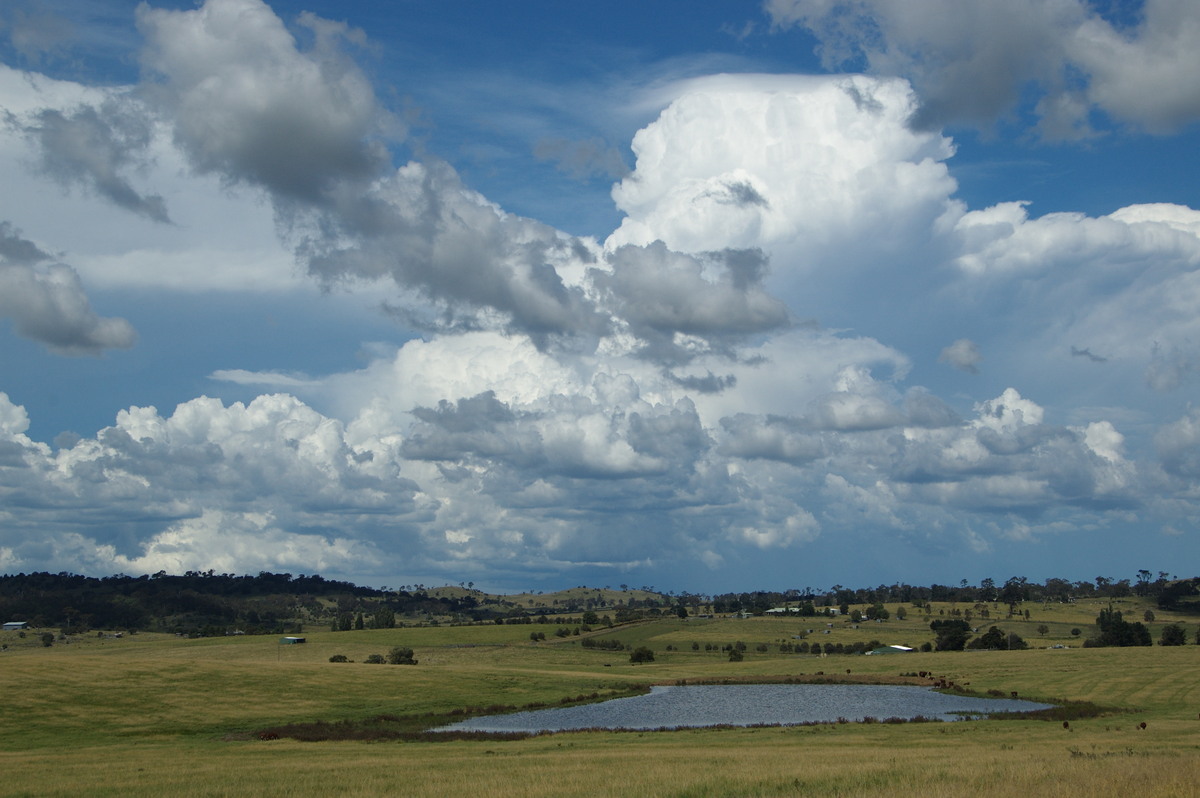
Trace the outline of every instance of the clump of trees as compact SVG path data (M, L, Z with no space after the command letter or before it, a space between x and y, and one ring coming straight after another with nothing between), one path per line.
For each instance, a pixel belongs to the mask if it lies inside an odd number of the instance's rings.
M386 656L375 653L371 654L363 661L368 664L414 665L418 664L413 655L414 653L411 648L403 647L393 647ZM330 661L334 661L331 657Z
M1020 650L1028 648L1028 644L1016 633L1007 633L995 626L991 626L988 631L973 639L970 638L972 629L966 620L958 619L939 619L931 622L930 627L937 637L932 648L938 651L960 651L965 649L978 650Z
M970 632L970 626L967 621L959 619L940 619L930 622L930 628L937 636L933 647L938 651L962 651L966 646Z
M1143 623L1125 621L1120 611L1110 607L1100 611L1096 624L1098 628L1098 635L1083 642L1085 647L1107 647L1148 646L1152 644L1150 632Z
M580 644L584 648L598 648L604 650L620 651L625 650L625 645L618 640L612 639L600 639L588 637L583 639Z
M992 626L988 631L968 643L965 648L976 650L1021 650L1029 648L1027 644L1019 635L1013 633L1006 634L996 626Z

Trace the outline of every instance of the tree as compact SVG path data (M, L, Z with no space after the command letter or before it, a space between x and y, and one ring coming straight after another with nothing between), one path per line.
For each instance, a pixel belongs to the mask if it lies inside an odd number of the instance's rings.
M1026 577L1014 577L1007 580L1000 593L1000 600L1004 603L1009 605L1010 613L1015 614L1017 604L1021 603L1024 599L1027 582Z
M935 647L937 651L949 651L953 650L960 651L965 648L969 636L970 626L966 621L955 619L933 620L929 626L936 636Z
M336 654L329 657L329 662L334 663L343 663L349 661L346 655L342 654Z
M1153 623L1156 617L1155 614L1152 610L1146 610L1143 615L1143 620L1147 623Z
M1186 642L1186 634L1183 626L1179 624L1171 624L1163 627L1161 632L1160 645L1165 646L1183 646Z
M369 654L364 661L367 664L384 664L385 660L383 656L377 653Z
M1043 636L1048 633L1049 627L1045 624L1040 624L1037 628L1038 633Z
M1007 642L1003 633L998 627L992 626L987 632L968 643L966 647L971 649L994 650L1004 649Z
M890 612L881 604L875 604L867 608L865 615L868 620L887 620L890 616Z
M655 658L653 652L650 648L642 646L635 649L630 656L630 663L634 664L654 662Z
M730 650L729 655L729 662L740 662L744 660L744 656L741 650L735 648Z

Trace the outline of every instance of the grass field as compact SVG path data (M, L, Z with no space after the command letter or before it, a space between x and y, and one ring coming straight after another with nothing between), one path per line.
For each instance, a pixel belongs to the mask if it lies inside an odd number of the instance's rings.
M655 649L656 663L632 666L626 653L582 648L579 637L554 638L554 625L434 627L348 632L308 631L306 645L280 646L275 637L235 637L189 640L153 634L103 640L92 635L43 649L36 634L4 633L0 665L4 689L0 712L0 796L270 796L335 795L492 796L879 796L910 792L935 796L1123 795L1184 796L1200 795L1200 646L1194 645L1196 622L1157 612L1153 634L1166 622L1186 620L1189 646L1084 650L1071 628L1090 634L1099 604L1032 606L1030 621L975 620L1016 632L1037 648L1026 651L918 653L893 656L803 656L779 654L777 645L812 627L819 642L867 639L918 645L931 637L924 614L910 608L907 620L853 625L842 620L773 618L666 620L595 633ZM573 733L514 740L302 743L291 739L259 740L257 730L289 723L366 719L383 713L437 722L452 710L497 704L517 706L682 679L782 678L819 671L888 680L919 669L944 675L977 691L1018 691L1022 697L1089 701L1120 710L1069 724L1019 719L933 724L842 724L789 728ZM399 645L415 648L418 666L366 665L361 660ZM742 640L749 648L738 664L702 644ZM1119 606L1129 620L1140 620L1145 607L1133 599ZM547 642L532 643L528 634L547 630ZM340 652L356 663L329 663Z

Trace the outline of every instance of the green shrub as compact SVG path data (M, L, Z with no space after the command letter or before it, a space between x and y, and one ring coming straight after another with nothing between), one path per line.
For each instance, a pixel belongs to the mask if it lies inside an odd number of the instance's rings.
M342 654L336 654L329 657L329 662L334 663L340 663L349 661L346 655Z
M387 659L388 663L394 665L416 665L417 661L414 657L413 649L405 647L394 647L389 652Z

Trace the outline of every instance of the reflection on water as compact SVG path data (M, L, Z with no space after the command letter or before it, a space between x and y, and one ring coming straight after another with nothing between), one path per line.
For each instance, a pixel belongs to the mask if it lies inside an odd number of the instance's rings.
M676 686L653 687L649 694L580 706L556 708L468 719L436 730L445 731L524 732L561 731L598 728L631 730L724 725L782 725L849 720L926 717L957 721L961 716L1043 709L1049 705L1017 700L983 698L937 693L932 688L888 685L764 685Z

